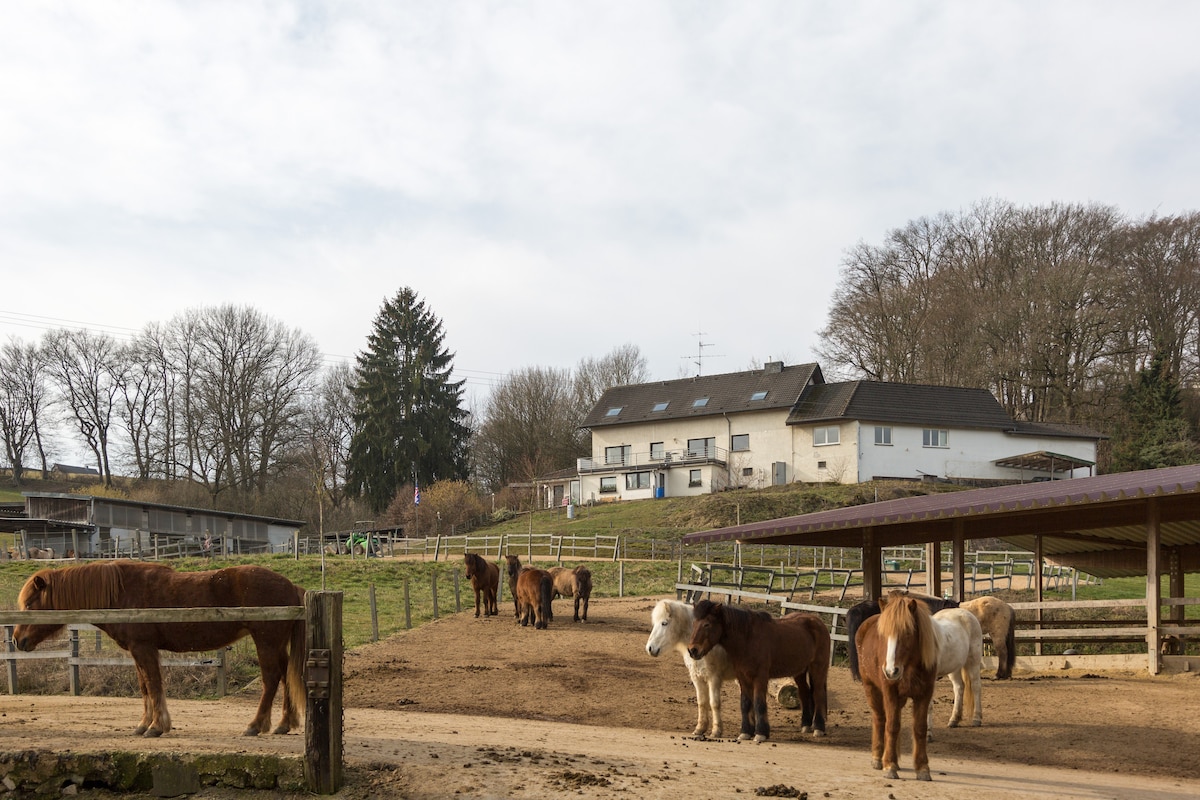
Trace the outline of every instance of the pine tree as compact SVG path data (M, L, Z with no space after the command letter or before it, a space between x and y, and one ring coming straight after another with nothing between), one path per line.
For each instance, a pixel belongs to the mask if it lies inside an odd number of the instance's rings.
M1118 428L1112 444L1112 471L1117 472L1167 467L1194 463L1196 459L1196 446L1184 412L1178 379L1170 372L1165 354L1160 350L1145 369L1140 371L1134 383L1125 390L1122 404L1126 419Z
M349 454L350 490L365 496L373 512L385 510L399 489L415 479L426 487L439 480L462 480L468 476L468 438L467 413L461 406L463 381L451 381L453 355L443 348L444 335L441 322L407 286L384 304L376 317L366 351L357 356L353 392L355 402L354 425Z

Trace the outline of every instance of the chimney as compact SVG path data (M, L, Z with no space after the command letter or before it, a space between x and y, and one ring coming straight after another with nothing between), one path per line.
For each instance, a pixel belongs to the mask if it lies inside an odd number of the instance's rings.
M764 364L763 371L764 374L777 374L781 373L783 366L783 361L770 361Z

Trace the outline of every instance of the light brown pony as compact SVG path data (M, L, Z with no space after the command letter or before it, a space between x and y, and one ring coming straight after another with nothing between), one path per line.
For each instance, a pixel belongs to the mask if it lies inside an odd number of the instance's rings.
M767 691L770 678L794 678L801 701L802 731L824 736L827 711L827 679L830 661L831 638L828 626L814 613L794 612L778 619L762 611L749 611L725 604L702 600L694 606L692 636L687 653L694 659L704 658L718 644L725 649L740 687L742 720L739 740L767 741L770 731L767 715Z
M970 611L979 621L983 632L990 636L998 660L996 679L1003 680L1011 678L1016 656L1015 636L1016 618L1015 611L1009 604L998 598L990 595L985 595L960 603L958 607Z
M548 571L530 567L526 567L518 574L516 582L516 594L519 611L520 625L527 626L533 621L535 629L545 629L552 619L551 604L553 593L553 579Z
M581 565L571 569L564 567L553 567L548 570L553 579L554 597L572 597L574 601L574 622L586 621L592 586L592 579L590 571L586 566Z
M158 562L108 561L38 571L27 580L17 597L19 610L134 609L161 608L303 606L305 591L277 573L260 566L243 565L202 572L179 572ZM133 657L143 700L143 715L133 733L155 738L172 729L162 682L159 651L186 652L219 649L249 634L254 640L262 677L262 692L257 710L244 735L256 735L270 730L271 711L276 691L284 684L282 718L273 733L282 734L298 727L305 700L303 673L306 623L302 619L277 621L166 622L156 623L99 623L95 624ZM64 626L60 624L21 624L14 628L13 639L18 650L30 651Z
M500 568L498 564L488 562L480 555L473 553L464 553L466 575L470 580L475 593L475 617L480 617L481 609L484 616L498 615L497 597L499 585Z
M923 603L901 591L895 590L879 600L880 614L865 619L855 634L859 659L859 673L872 716L871 767L886 770L885 778L898 778L898 752L902 710L908 700L912 699L912 732L914 769L917 780L931 780L927 751L930 706L937 677L938 650L931 614Z

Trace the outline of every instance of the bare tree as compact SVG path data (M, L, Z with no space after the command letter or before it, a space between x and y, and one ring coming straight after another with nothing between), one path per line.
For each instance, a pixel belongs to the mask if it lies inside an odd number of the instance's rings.
M646 360L635 344L627 343L616 347L606 355L599 358L583 358L576 367L573 378L573 386L581 420L607 389L615 386L630 385L646 382L649 378Z
M48 372L58 388L74 419L76 429L94 455L105 486L112 486L109 446L110 432L118 394L122 360L119 344L112 337L83 330L55 330L45 336L44 349L47 355Z
M13 339L0 348L0 438L4 440L5 454L12 469L13 486L19 486L24 472L28 467L26 457L32 447L44 477L49 474L42 432L50 402L49 392L43 377L44 355L38 347Z

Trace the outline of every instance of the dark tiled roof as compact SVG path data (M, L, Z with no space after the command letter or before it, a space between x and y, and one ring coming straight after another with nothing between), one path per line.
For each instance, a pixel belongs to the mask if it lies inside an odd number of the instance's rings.
M697 377L609 388L604 393L580 427L593 428L619 424L709 416L732 412L792 408L810 382L824 383L819 366L815 363L787 366L773 362L760 370ZM707 398L707 404L699 408L692 404L699 398ZM766 392L762 400L751 400L756 392ZM656 404L667 403L665 410L654 411ZM609 416L610 409L620 409L619 413Z
M792 425L844 419L924 425L931 425L1010 430L1016 425L991 393L983 389L861 381L827 384L811 387L801 398L786 421Z

